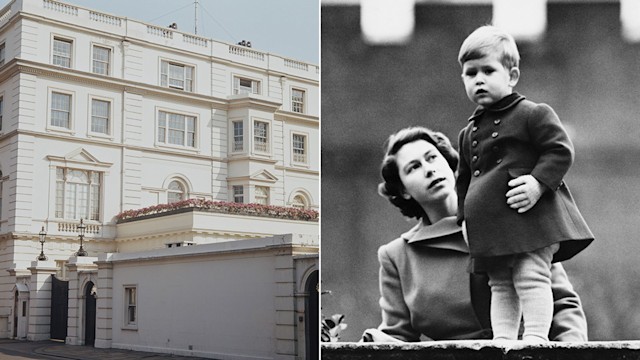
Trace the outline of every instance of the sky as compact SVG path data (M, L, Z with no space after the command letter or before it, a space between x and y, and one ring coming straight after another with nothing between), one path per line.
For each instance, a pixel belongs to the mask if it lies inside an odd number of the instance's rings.
M198 0L197 23L197 35L233 44L243 40L250 41L253 49L308 63L319 64L319 0ZM179 31L195 33L195 0L64 0L64 2L83 7L160 26L167 26L172 23L177 23Z

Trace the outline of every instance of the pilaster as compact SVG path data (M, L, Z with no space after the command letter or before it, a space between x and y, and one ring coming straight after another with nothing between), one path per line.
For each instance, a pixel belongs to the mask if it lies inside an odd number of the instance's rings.
M66 343L72 345L84 345L84 322L84 306L83 302L84 296L83 287L89 277L97 275L98 268L94 262L98 259L95 257L76 257L70 257L67 267L67 275L69 282L69 289L68 296L69 300L68 313L68 322Z
M295 266L291 247L277 249L278 251L275 262L275 279L276 295L275 304L276 320L274 337L276 342L275 347L278 359L295 359L296 353L295 328L296 328L295 315Z
M112 317L113 301L113 266L112 262L102 261L97 262L98 270L97 288L99 289L97 300L96 338L94 346L97 348L111 348L112 340L112 327L113 321Z
M50 338L51 280L51 275L55 274L57 270L56 265L54 261L34 261L28 269L31 273L30 284L30 293L29 310L27 340L34 341L46 340Z

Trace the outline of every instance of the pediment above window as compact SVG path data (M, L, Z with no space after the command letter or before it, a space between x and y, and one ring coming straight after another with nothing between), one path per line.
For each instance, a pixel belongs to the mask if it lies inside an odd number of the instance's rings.
M268 171L263 169L264 170L259 171L255 173L250 176L250 180L258 181L263 182L274 183L278 181L278 178L272 174Z
M63 156L49 155L47 157L51 164L56 166L71 167L93 170L99 170L103 171L111 167L113 163L101 161L100 159L92 154L87 150L83 148L79 148L71 152L70 152Z

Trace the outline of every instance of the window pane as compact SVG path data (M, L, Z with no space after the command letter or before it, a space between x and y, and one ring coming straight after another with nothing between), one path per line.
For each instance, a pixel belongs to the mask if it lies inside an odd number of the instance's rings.
M262 152L268 152L268 124L263 122L254 122L254 150Z
M242 151L243 149L243 123L239 121L235 121L237 122L233 122L234 132L234 139L233 150L236 151Z
M268 195L269 191L267 187L260 186L256 186L255 189L255 202L259 204L266 205L268 205Z
M304 91L296 89L292 89L292 111L294 112L303 113L304 111Z
M74 219L76 218L76 184L67 183L65 187L65 194L66 192L65 201L65 218Z
M174 87L182 89L184 88L184 66L181 66L173 64L169 64L169 85L170 87Z
M182 131L170 129L168 135L168 143L178 145L184 145L184 131Z
M57 126L66 128L70 128L70 112L71 96L66 94L56 93L52 93L51 106L51 126Z
M246 94L250 93L257 94L259 93L259 82L250 79L242 78L234 78L234 94Z
M292 144L293 146L293 162L306 162L305 149L305 143L306 137L302 135L298 134L293 134Z
M159 114L158 137L158 142L164 142L175 145L179 145L192 147L196 146L197 131L196 126L196 118L192 116L188 116L179 114L160 112Z
M89 184L78 184L77 187L78 194L77 195L77 215L79 218L88 219L89 197Z
M95 220L99 220L100 212L100 173L80 170L56 168L56 217L70 219L77 219L81 218ZM88 184L91 177L92 183Z
M172 181L169 185L168 187L168 191L167 195L168 199L168 203L171 203L183 200L185 191L184 187L181 182L176 181Z
M72 45L71 41L64 40L60 39L54 39L53 48L53 64L65 67L70 67L71 57L71 45Z
M306 208L306 202L303 196L301 195L297 195L293 198L292 205L292 206L298 208L302 208L302 209Z
M94 132L108 134L109 130L110 103L106 101L96 100L92 100L92 126L91 130Z
M184 189L180 182L176 181L172 181L168 186L169 190L184 191Z
M169 65L166 61L162 61L161 66L161 86L168 86L168 75L169 71L168 69Z
M234 202L239 203L244 203L244 190L242 185L235 185L234 184L233 189Z
M109 71L110 49L97 46L93 46L93 72L99 74L108 75Z

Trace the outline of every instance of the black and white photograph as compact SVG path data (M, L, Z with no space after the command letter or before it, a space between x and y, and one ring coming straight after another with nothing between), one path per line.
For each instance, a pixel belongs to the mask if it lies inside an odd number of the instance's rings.
M340 343L488 340L497 346L541 346L545 344L626 341L640 339L638 238L640 162L639 115L640 4L634 1L542 0L538 1L444 0L376 1L322 0L321 5L321 275L322 357L340 359ZM371 348L362 347L358 355L364 357Z

